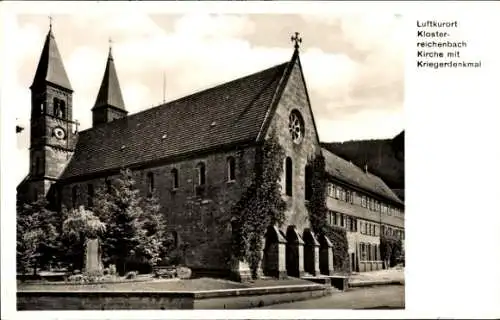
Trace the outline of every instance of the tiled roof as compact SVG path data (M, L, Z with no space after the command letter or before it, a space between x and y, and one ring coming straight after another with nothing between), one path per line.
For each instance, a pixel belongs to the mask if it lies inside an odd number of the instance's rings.
M259 72L185 97L84 131L80 132L75 152L61 178L64 179L133 165L155 160L168 158L219 146L246 141L255 141L278 88L287 67L291 61Z
M125 107L119 83L118 78L113 59L112 53L110 48L105 70L101 85L95 103L94 108L112 106L125 111Z
M382 179L377 176L365 171L352 163L343 159L324 148L322 148L322 152L325 159L325 166L328 173L337 179L380 196L386 199L394 201L401 204L404 204L389 187L385 183Z
M36 71L32 86L45 83L45 81L58 85L64 88L72 90L72 88L64 67L63 62L53 35L52 30L49 30L44 45Z

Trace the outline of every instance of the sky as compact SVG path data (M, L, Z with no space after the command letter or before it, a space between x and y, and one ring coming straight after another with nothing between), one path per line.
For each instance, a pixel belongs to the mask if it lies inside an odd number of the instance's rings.
M91 127L91 113L103 75L111 38L114 59L126 107L130 115L162 103L164 88L167 101L288 61L294 52L290 36L297 30L302 38L300 50L302 64L320 139L325 142L365 139L392 138L404 129L403 112L404 88L404 42L401 16L396 14L376 12L369 14L223 14L196 13L180 14L154 14L123 9L112 13L94 11L76 15L52 15L53 32L73 89L73 118L80 122L80 131ZM17 163L22 164L18 181L28 172L29 152L30 87L49 26L48 15L33 15L18 15L13 32L17 42L14 48L18 73L15 80L16 122L26 129L17 136Z

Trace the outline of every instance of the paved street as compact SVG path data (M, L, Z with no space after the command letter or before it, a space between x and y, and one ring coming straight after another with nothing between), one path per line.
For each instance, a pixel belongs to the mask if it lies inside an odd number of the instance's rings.
M391 285L387 286L366 287L351 289L346 292L342 292L334 293L329 296L310 300L267 306L260 309L372 309L385 309L404 308L405 303L404 286L400 285Z

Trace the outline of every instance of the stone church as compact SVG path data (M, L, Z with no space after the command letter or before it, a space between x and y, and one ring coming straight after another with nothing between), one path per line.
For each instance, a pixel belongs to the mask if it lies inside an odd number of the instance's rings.
M186 243L185 262L196 273L213 273L243 277L247 269L244 263L231 261L230 256L231 224L228 218L226 228L219 228L207 239L199 240L185 217L193 215L192 209L195 205L200 209L197 214L211 214L217 218L227 216L250 182L251 173L255 166L257 147L273 132L286 153L282 181L283 197L287 204L286 221L282 229L270 227L267 234L263 266L264 273L279 277L286 275L301 276L305 274L332 274L332 245L329 239L317 237L310 231L306 203L305 169L307 161L327 150L322 150L301 65L297 37L291 60L255 73L134 114L129 115L123 99L111 49L109 53L102 81L94 106L88 110L92 113L92 128L79 132L73 116L73 91L51 28L46 37L31 89L31 123L30 166L29 174L18 187L18 198L27 202L46 196L57 209L64 205L69 208L81 205L91 207L95 192L123 168L131 169L138 186L145 196L154 192L158 197L177 245ZM350 206L359 199L359 210L344 210L343 220L352 215L381 226L382 219L364 214L366 201L365 194L402 212L403 204L382 181L335 155L327 154L327 168L331 168L330 177L339 189L339 201L351 187ZM352 238L352 267L359 272L362 252L358 239ZM330 223L346 226L347 221L334 219ZM397 229L403 229L402 223L387 222ZM330 201L333 208L341 213L342 206ZM347 231L357 233L357 227Z

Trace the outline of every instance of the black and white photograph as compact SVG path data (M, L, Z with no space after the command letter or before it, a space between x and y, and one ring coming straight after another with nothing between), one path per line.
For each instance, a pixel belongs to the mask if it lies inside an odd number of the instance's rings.
M399 11L302 13L146 12L95 2L93 11L67 14L50 12L17 14L15 23L16 45L15 111L16 141L14 177L16 184L16 307L18 311L226 309L405 309L405 207L404 36L402 24L404 16Z

